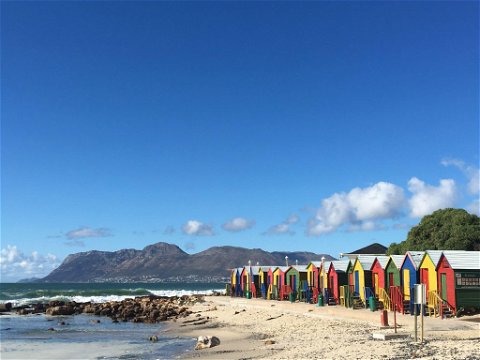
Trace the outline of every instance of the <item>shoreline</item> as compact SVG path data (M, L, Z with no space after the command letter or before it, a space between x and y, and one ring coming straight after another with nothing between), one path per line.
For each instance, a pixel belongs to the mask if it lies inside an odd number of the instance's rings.
M356 310L335 306L318 307L312 304L256 299L232 298L223 296L205 298L205 302L196 304L189 309L193 312L187 319L191 320L192 316L209 320L202 324L195 325L182 319L168 324L167 332L183 337L216 336L222 341L217 347L201 350L192 350L180 355L180 359L313 359L347 358L378 359L390 358L401 359L435 359L480 359L480 350L478 346L480 339L480 315L457 319L424 318L425 338L423 344L414 341L414 316L397 314L398 332L399 337L385 341L372 339L372 333L394 334L393 321L393 313L388 312L389 328L382 327L380 321L380 311ZM420 328L417 336L420 341Z

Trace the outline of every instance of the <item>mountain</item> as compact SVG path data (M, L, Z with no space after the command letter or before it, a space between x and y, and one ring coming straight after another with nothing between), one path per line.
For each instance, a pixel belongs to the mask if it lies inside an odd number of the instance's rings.
M229 269L246 265L250 259L252 264L269 265L284 265L286 255L292 265L297 259L299 264L307 264L311 261L320 261L323 256L327 260L335 259L327 254L318 254L307 252L269 252L259 249L249 249L231 246L213 247L195 254L188 254L175 245L161 242L148 246L142 250L124 249L113 252L99 251L89 251L69 255L62 264L39 282L135 282L142 281L146 282L183 281L223 281L229 277Z

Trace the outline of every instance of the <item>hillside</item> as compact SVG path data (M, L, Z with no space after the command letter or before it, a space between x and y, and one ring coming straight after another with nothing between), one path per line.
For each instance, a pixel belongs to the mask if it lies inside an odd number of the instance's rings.
M147 282L176 281L222 281L229 276L229 269L246 265L250 259L252 264L271 265L284 265L286 255L293 264L297 259L300 264L306 264L311 261L319 261L324 255L327 261L333 259L330 255L305 252L269 252L259 249L250 249L229 246L213 247L195 254L188 254L175 245L160 242L149 246L142 250L124 249L113 252L97 251L83 252L69 255L60 266L44 278L38 281L43 282L120 282L143 281Z

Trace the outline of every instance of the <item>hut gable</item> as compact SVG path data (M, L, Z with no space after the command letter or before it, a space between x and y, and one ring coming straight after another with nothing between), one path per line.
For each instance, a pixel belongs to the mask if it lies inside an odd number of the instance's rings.
M377 263L378 263L382 269L385 269L387 264L389 260L389 257L387 256L376 256L370 268L363 268L366 270L372 270L376 262Z
M320 268L322 264L322 262L320 261L312 261L306 266L308 267L313 266L317 268Z
M401 268L402 264L405 257L404 255L391 255L389 261L391 261L396 267L399 271Z
M359 265L361 266L363 270L370 270L374 262L377 257L373 255L362 255L358 256L354 263L354 268L355 268Z
M442 254L442 250L427 250L424 255L420 263L420 267L423 267L424 262L429 258L435 267L437 266L439 261Z
M415 268L416 269L418 269L425 253L424 251L407 251L407 252L404 257L404 258L400 267L403 268L407 257Z

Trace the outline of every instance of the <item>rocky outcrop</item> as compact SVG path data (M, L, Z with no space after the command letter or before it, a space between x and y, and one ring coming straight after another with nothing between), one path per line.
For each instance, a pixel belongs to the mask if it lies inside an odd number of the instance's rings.
M109 317L115 322L123 321L124 322L155 323L185 317L192 314L188 307L198 302L203 302L203 296L199 295L197 296L167 297L148 296L102 303L83 303L55 301L45 305L39 304L19 307L13 309L18 314L23 315L35 313L44 313L50 316L84 314L90 314Z

